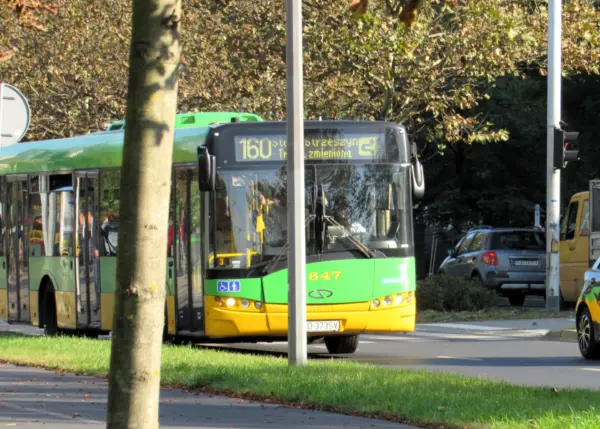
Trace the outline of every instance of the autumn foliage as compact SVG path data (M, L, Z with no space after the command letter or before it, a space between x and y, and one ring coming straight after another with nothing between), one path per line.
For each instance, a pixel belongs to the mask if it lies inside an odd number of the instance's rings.
M498 76L522 77L545 74L547 41L547 10L541 3L518 0L421 0L358 0L350 1L312 0L303 2L305 93L305 111L308 118L383 119L405 123L420 140L439 144L499 141L508 137L480 107L492 91ZM71 0L60 3L55 15L38 8L35 17L46 33L16 22L14 7L0 7L0 51L11 50L11 58L0 64L0 76L23 91L29 99L33 114L30 138L50 138L102 129L108 122L124 118L130 31L130 2L126 0ZM251 110L269 119L285 118L285 3L278 0L239 1L188 0L182 24L182 41L185 58L180 71L179 110ZM571 0L563 5L563 73L597 74L600 70L600 13L588 0ZM354 13L367 10L358 20Z

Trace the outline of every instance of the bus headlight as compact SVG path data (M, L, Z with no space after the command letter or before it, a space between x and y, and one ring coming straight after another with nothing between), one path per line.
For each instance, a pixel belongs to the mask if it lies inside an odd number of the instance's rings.
M258 301L257 300L254 304L255 308L257 309L261 309L262 307L262 302Z
M228 299L227 297L226 304L229 308L230 307L234 306L236 302L235 298L229 297Z
M380 302L379 299L376 299L372 301L372 307L375 307L376 308L380 306Z
M244 308L248 308L250 306L250 302L246 299L243 299L241 302L241 306Z
M400 305L403 301L403 297L400 293L399 295L396 295L394 299L394 305L396 306Z
M386 305L386 306L391 304L392 303L392 299L388 296L386 296L383 301L383 304Z

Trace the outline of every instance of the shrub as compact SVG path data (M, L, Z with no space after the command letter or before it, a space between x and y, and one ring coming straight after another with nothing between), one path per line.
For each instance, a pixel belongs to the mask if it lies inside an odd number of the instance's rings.
M495 291L484 288L480 282L473 280L466 280L442 274L418 281L416 291L418 310L430 310L450 312L453 311L476 311L485 309L494 304L497 300L497 295Z

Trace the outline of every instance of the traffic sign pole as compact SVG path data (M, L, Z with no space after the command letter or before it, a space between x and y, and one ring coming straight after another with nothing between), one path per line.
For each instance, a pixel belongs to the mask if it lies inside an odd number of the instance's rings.
M2 146L3 134L2 135L3 130L2 125L3 121L3 117L4 91L4 83L0 81L0 151L2 150Z
M305 220L304 155L304 130L303 85L302 30L301 0L286 0L286 9L287 31L286 37L287 95L287 140L288 150L287 161L288 171L287 175L288 215L288 259L289 263L288 276L288 357L290 365L306 365L307 361L306 293Z
M550 311L558 311L560 307L560 260L559 253L560 227L559 223L560 217L560 169L554 169L554 128L560 128L561 104L561 18L562 0L550 0L548 7L548 83L547 128L547 184L546 235L547 239L546 290L546 309Z

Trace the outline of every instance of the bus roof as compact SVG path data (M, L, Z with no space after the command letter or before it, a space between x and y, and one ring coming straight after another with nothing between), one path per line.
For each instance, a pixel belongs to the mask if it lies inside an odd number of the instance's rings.
M239 120L239 122L260 122L264 120L256 114L240 112L196 112L192 113L181 113L176 115L175 124L175 129L207 126L233 122L232 121L234 118ZM123 130L125 127L125 120L120 120L111 123L108 127L106 131L110 131Z
M121 166L123 149L124 131L107 131L75 137L14 144L5 148L0 148L0 175L33 173L38 172L53 172L116 167ZM211 127L196 127L198 128L176 129L173 150L173 163L197 162L197 148L204 143Z
M404 125L391 122L383 121L346 120L305 120L304 125L305 129L332 128L340 128L344 127L363 128L367 129L376 127L385 128L392 127L405 130ZM242 130L265 129L276 131L285 130L287 125L286 121L261 121L258 123L247 123L243 124L235 123L225 123L218 125L218 129L226 129L230 128Z

